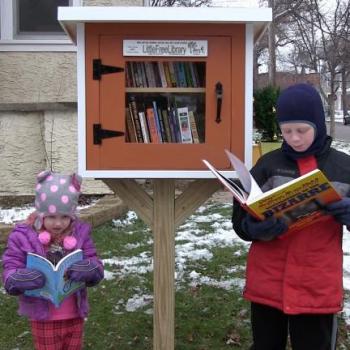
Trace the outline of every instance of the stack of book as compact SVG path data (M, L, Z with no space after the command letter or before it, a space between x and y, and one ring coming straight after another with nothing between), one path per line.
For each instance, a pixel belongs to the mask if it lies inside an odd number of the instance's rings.
M140 88L155 87L170 88L168 87L196 88L205 86L204 75L205 66L203 62L192 62L166 61L162 62L158 61L135 61L135 62L126 62L126 87L135 87Z
M128 101L126 109L126 142L147 143L200 143L204 142L204 136L200 137L200 134L198 126L199 120L195 115L193 108L189 106L176 106L164 105L162 101L154 100L144 103L137 102L135 97L131 96Z

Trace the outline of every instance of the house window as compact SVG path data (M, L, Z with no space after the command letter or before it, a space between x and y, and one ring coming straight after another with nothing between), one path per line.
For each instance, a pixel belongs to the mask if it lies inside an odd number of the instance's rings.
M75 47L65 33L57 20L57 8L60 6L81 6L82 0L0 0L0 51L76 51Z
M63 34L62 28L57 20L57 6L69 6L69 0L21 0L17 0L17 15L16 17L18 22L17 29L18 34L50 34Z

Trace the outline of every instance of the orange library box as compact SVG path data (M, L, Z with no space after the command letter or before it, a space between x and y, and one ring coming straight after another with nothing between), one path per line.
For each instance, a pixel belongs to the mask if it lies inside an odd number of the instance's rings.
M79 173L85 177L106 178L213 178L201 159L206 159L227 176L234 174L223 149L229 149L250 165L252 156L253 46L272 18L271 8L201 8L157 7L60 7L57 18L77 46L78 98L78 153Z

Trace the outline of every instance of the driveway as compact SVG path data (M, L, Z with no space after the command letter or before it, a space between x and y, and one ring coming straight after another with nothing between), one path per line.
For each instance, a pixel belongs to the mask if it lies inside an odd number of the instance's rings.
M340 122L336 122L335 125L335 134L334 139L338 140L349 141L350 141L350 125L342 125L344 124ZM329 122L327 122L327 129L329 133Z

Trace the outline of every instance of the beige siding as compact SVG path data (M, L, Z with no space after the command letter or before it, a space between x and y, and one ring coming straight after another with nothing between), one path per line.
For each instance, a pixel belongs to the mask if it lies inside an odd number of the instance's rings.
M20 195L30 194L34 187L36 173L45 168L45 161L44 146L42 134L43 128L43 114L40 112L0 112L0 154L2 166L0 168L0 195L7 195L11 194Z
M0 156L2 160L2 165L0 168L0 195L32 195L34 190L35 175L44 169L51 169L58 172L70 173L77 171L77 118L75 108L67 111L6 112L0 112ZM83 186L83 192L87 194L106 193L110 193L109 189L101 182L90 179L84 179Z
M0 52L0 103L42 103L65 102L72 102L77 100L76 81L76 52L55 52Z

